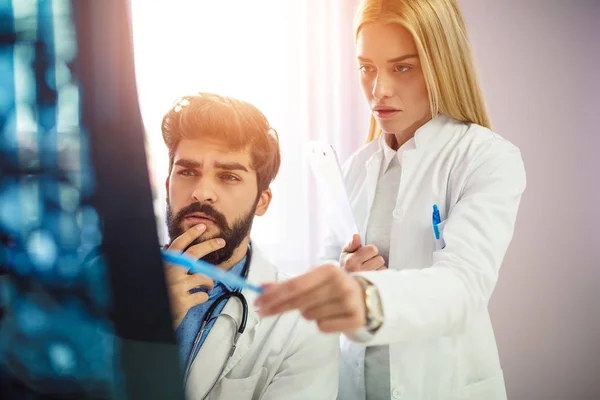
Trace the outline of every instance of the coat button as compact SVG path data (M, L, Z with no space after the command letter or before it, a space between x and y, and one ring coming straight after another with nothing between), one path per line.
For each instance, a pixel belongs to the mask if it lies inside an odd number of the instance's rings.
M403 387L398 387L393 389L392 394L393 398L397 399L401 399L405 397L405 391Z
M405 212L401 209L395 209L393 212L393 216L395 219L399 219L403 217L404 213Z

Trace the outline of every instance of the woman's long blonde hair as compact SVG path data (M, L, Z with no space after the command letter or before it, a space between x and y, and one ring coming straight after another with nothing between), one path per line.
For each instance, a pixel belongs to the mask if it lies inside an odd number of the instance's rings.
M365 24L377 22L399 24L411 33L417 48L427 88L432 116L442 113L458 120L477 124L491 129L482 93L478 82L463 18L455 0L362 0L355 16L355 40L357 40L361 29ZM367 142L374 140L381 134L381 130L372 115Z

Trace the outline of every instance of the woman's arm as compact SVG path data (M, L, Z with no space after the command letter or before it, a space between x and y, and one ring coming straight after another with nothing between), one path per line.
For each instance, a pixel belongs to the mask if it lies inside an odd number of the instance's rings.
M385 321L374 335L363 341L374 345L448 334L462 330L467 324L471 316L487 305L497 280L498 271L512 237L519 204L526 185L526 176L520 152L513 145L499 148L490 148L473 161L463 192L446 221L444 231L445 249L435 253L433 265L419 269L391 270L357 273L374 283L379 290ZM354 332L365 324L364 298L360 286L351 275L330 266L324 266L282 284L271 286L260 299L261 314L270 315L298 308L306 318L316 320L320 329L327 332ZM352 335L347 335L354 340L360 340Z
M386 321L368 343L374 345L450 334L462 331L473 315L487 306L497 281L499 269L513 235L516 217L522 195L526 186L526 176L520 152L512 146L509 150L474 164L460 199L453 208L445 224L443 235L446 246L443 250L434 253L432 266L421 269L388 270L376 272L362 272L356 273L371 281L378 288Z

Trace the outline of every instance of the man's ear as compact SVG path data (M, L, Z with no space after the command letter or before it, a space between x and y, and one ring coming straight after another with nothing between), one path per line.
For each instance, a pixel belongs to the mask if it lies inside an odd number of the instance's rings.
M166 193L168 193L169 189L170 177L169 175L166 179L165 184Z
M270 202L272 198L272 193L270 188L268 188L262 192L259 197L255 213L256 216L261 216L265 214L269 206Z

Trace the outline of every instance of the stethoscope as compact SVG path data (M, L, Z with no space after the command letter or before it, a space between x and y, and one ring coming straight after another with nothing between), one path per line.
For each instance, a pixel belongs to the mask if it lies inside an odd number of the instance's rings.
M195 338L194 343L186 364L184 379L184 388L187 383L193 362L196 356L196 352L200 341L208 324L212 321L220 317L224 317L232 323L235 329L230 352L215 380L204 397L205 399L217 383L227 364L233 355L236 349L238 339L245 329L248 315L248 304L243 294L238 291L233 291L222 294L218 297L208 309L203 319L200 330ZM234 318L227 314L221 314L213 315L214 310L224 301L227 301L233 297L237 298L241 304L242 308L242 316L239 326ZM242 277L247 278L251 257L251 245L248 245L248 249L242 272Z

